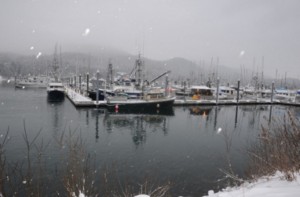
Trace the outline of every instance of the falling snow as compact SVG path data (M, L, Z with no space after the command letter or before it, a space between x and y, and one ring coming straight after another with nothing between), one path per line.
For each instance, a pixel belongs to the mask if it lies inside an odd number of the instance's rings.
M243 49L240 53L240 57L244 56L245 52Z
M43 53L39 52L36 57L37 60L42 54Z
M88 28L86 28L84 33L81 35L86 36L88 36L90 33L90 29Z

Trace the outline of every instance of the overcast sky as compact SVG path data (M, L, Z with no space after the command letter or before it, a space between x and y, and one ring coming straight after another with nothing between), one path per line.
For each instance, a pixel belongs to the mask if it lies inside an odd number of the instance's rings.
M146 57L158 60L164 60L174 57L183 57L196 62L205 61L206 66L210 64L211 57L218 57L220 64L238 68L242 65L249 69L253 69L253 59L256 58L254 69L262 69L262 57L264 57L264 70L275 77L276 68L279 74L300 77L300 0L294 0L0 0L0 51L33 54L53 52L55 43L61 44L63 49L68 49L74 46L89 45L110 46L136 55L140 50Z

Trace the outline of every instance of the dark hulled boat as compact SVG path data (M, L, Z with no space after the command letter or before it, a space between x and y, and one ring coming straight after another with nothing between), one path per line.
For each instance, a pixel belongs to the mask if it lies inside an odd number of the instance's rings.
M47 89L47 97L48 101L54 101L52 102L59 101L63 101L65 97L65 92L64 87L62 83L49 83Z
M175 100L175 97L168 97L164 96L164 94L160 92L149 92L142 97L144 98L138 99L128 99L127 94L117 95L113 97L107 97L107 108L110 110L118 111L122 112L127 111L138 111L140 112L153 111L171 109Z

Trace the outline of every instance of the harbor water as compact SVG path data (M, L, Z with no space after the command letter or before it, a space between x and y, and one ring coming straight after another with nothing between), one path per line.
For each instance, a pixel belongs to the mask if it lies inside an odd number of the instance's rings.
M147 181L156 186L169 184L172 196L203 196L211 189L218 190L227 186L229 180L224 172L231 170L237 176L243 178L248 166L247 148L257 140L262 126L266 126L276 119L282 119L288 110L296 116L300 116L300 108L279 105L221 106L207 106L173 107L173 110L167 112L159 111L147 114L129 114L109 113L105 109L87 108L75 108L67 98L62 102L47 102L46 89L15 89L13 85L4 83L0 87L0 131L2 140L8 131L9 140L5 146L6 166L11 167L15 164L27 163L28 155L32 161L33 171L37 172L38 161L42 161L44 187L43 192L54 195L63 191L63 181L65 177L66 167L72 161L68 160L70 153L66 142L72 138L78 143L78 138L82 146L83 163L90 158L90 167L94 173L89 178L93 180L94 190L101 192L103 188L103 173L108 172L106 178L111 181L112 187L122 190L128 185L137 188ZM30 155L26 144L26 139L34 144L30 149ZM22 184L27 184L26 180L21 176L15 180L20 179ZM12 173L6 176L18 176ZM39 157L39 149L43 158ZM27 169L25 164L22 170Z

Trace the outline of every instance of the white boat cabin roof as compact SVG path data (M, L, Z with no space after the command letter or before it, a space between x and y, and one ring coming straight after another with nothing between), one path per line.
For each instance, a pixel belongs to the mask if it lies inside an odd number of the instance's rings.
M194 85L193 87L192 85L190 89L194 89L198 90L202 89L206 90L210 90L212 89L208 87L203 85L197 86Z
M227 86L220 86L219 89L224 90L236 90L232 88Z
M54 83L49 83L49 86L63 86L63 84L58 82L52 82Z

